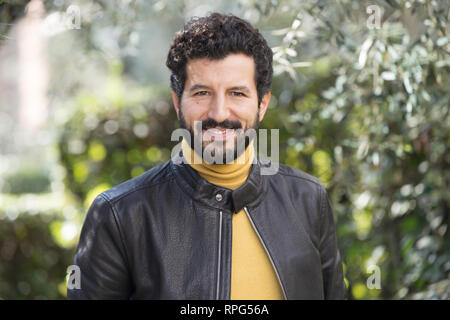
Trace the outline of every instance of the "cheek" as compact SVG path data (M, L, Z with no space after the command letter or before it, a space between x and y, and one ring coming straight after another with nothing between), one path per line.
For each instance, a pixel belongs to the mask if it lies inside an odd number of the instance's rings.
M247 107L249 108L240 108L236 109L235 113L238 118L239 119L243 122L244 122L248 124L252 124L254 121L255 117L257 117L257 108L251 107Z
M182 107L183 113L185 117L186 121L190 122L192 121L201 119L206 112L207 114L207 109L201 102L195 101L185 101L187 102L183 102Z

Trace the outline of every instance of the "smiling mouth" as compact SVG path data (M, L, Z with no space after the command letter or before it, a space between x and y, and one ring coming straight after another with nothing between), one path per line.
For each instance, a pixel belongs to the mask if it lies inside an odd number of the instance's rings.
M224 140L231 136L235 134L235 130L233 129L217 127L215 128L203 129L202 131L205 138L209 139L207 140L212 140L211 137L214 140Z

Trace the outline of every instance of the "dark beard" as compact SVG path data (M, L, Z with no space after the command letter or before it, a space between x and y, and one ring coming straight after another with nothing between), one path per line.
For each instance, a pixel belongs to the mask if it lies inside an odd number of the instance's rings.
M248 147L253 139L254 138L247 135L243 137L245 134L239 121L234 121L226 120L220 123L210 118L205 121L202 121L200 130L198 135L195 135L194 131L192 127L188 127L186 120L182 111L181 103L179 108L180 128L186 129L189 133L190 137L185 137L189 143L191 148L203 159L203 155L205 151L206 147L201 141L203 131L211 128L218 127L237 130L237 131L242 133L237 135L234 145L233 157L231 160L227 158L227 151L223 152L221 164L225 164L233 161L237 159ZM246 131L249 129L253 129L257 132L259 125L259 107L254 122L250 127L245 129ZM245 138L244 149L239 150L237 140ZM198 154L197 150L195 149L195 145L201 145L201 154ZM210 152L212 157L216 156L215 155L215 148ZM225 141L223 141L222 149L223 151L224 147ZM217 144L217 141L215 141L211 142ZM214 162L209 164L216 164L215 160ZM210 163L206 161L206 159L205 162Z

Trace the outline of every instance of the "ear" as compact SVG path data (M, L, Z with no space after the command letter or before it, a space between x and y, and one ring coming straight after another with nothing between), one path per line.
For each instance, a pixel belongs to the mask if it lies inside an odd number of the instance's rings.
M270 100L271 96L271 92L269 90L263 97L260 104L259 109L259 121L261 122L263 119L268 107Z
M180 120L179 113L179 103L178 98L175 92L174 91L174 90L171 91L172 95L172 98L174 106L177 116L178 120Z

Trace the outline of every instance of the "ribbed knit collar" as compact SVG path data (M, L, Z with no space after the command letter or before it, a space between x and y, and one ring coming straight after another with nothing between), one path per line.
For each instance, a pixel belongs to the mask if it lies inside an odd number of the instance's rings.
M251 170L252 164L254 157L254 150L253 143L250 143L246 150L235 160L231 163L223 164L208 164L196 153L191 148L187 142L183 138L182 147L183 155L191 155L189 160L187 156L184 157L187 161L199 174L203 178L212 184L227 188L234 190L244 184Z

